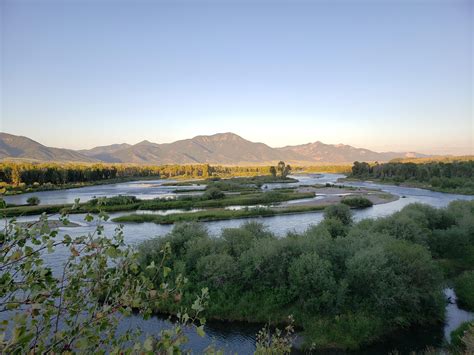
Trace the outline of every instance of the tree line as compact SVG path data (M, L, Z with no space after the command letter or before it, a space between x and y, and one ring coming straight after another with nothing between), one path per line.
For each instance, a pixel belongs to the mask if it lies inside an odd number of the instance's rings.
M199 177L206 178L214 176L220 176L224 177L237 175L242 176L265 175L270 174L270 167L262 166L249 167L223 166L212 166L208 164L184 165L165 165L159 166L115 164L79 164L39 163L27 163L5 162L0 164L0 182L7 185L15 186L26 185L30 186L47 184L60 185L80 183L86 183L125 178L154 177L161 178L184 177L194 178Z
M351 177L368 179L366 178L385 180L396 182L416 182L423 183L442 190L460 190L459 192L469 193L469 191L474 192L474 160L468 161L459 161L447 163L441 162L431 162L422 164L418 164L410 162L406 163L394 162L379 164L380 163L371 164L364 162L354 162L352 169Z

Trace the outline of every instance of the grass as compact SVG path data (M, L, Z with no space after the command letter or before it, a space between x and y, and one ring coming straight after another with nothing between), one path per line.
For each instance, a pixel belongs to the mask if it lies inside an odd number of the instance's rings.
M209 188L214 187L218 188L223 191L252 191L259 190L263 184L272 183L293 183L298 181L298 180L291 178L274 177L270 175L262 175L264 176L242 177L236 177L228 179L213 178L194 181L186 181L175 183L167 183L163 186L182 186L205 185Z
M464 354L466 350L464 345L462 341L462 339L465 333L470 327L474 326L474 322L464 322L457 328L453 331L451 333L451 342L449 347L453 354Z
M58 213L64 210L73 206L70 204L59 204L57 205L50 205L28 206L19 206L11 207L0 210L0 214L4 217L11 217L31 215L38 215L44 213L50 214L54 213Z
M162 199L150 200L140 200L132 196L119 196L102 199L100 205L97 198L79 205L77 209L72 209L72 204L41 205L35 206L31 206L27 205L8 207L0 212L5 217L10 217L26 215L36 215L44 213L58 213L63 212L71 214L78 213L97 213L101 211L112 212L142 210L192 209L193 208L219 208L237 205L247 205L268 204L312 197L313 193L300 193L293 191L284 192L280 191L271 191L269 192L259 192L234 195L227 195L219 199L204 199L200 196L182 196L175 200L166 200Z
M278 215L322 211L327 206L295 206L283 209L257 208L251 208L239 210L214 209L188 213L177 213L166 215L140 214L132 214L115 218L113 220L114 222L121 223L141 223L150 222L158 224L171 224L179 222L200 221L211 221L259 217L269 217Z

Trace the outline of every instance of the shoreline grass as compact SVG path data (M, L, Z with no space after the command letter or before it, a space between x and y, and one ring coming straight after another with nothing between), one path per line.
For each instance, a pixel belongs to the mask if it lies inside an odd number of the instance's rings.
M259 208L254 208L238 210L214 209L188 213L177 213L166 215L140 214L133 214L117 217L111 220L117 223L146 223L167 224L171 224L179 222L187 222L194 221L205 222L222 220L251 218L262 217L271 217L279 215L283 215L313 212L321 212L328 206L309 206L291 207L283 209Z
M372 182L383 185L391 185L400 187L417 188L429 190L435 192L436 192L465 195L474 195L474 190L468 189L449 188L435 187L427 183L417 182L413 181L407 182L398 182L392 179L391 180L387 179L367 178L361 178L347 177L338 179L338 182Z
M81 213L116 212L122 211L145 210L189 209L198 208L220 208L238 205L246 205L269 204L312 197L313 193L283 192L275 192L272 191L249 194L229 195L219 199L207 199L203 200L201 196L183 196L175 200L166 200L162 199L152 200L141 200L127 196L119 196L103 199L103 203L99 204L97 198L84 203L80 203L77 208L73 209L73 204L57 204L32 206L28 205L17 205L5 208L0 211L0 214L6 217L14 217L28 215L38 215L44 213L63 213L76 214Z

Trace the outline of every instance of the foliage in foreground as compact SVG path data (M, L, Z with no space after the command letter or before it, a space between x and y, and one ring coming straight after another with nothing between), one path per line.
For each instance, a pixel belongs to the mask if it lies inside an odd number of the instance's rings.
M141 268L137 261L138 255L135 249L125 245L122 230L118 228L112 238L105 237L101 222L107 219L106 214L101 214L96 231L86 236L59 238L57 232L49 230L46 217L42 215L40 223L28 229L12 220L1 234L0 253L0 312L4 315L0 331L0 353L52 353L75 352L93 353L152 352L179 352L187 340L183 331L186 326L193 325L202 336L204 319L200 317L208 298L207 289L203 288L189 307L189 314L182 307L176 326L162 330L156 335L145 338L138 329L117 333L118 325L123 318L136 311L145 318L150 317L152 309L158 309L170 298L179 303L179 295L186 280L182 276L174 274L175 278L170 280L170 269L164 265L171 248L165 244L159 252L160 258ZM51 265L56 258L45 258L49 253L56 253L63 262L58 266ZM66 225L69 221L63 216L62 220ZM92 221L93 217L88 214L87 221Z
M46 215L41 216L40 221L28 227L11 220L0 234L0 311L2 321L0 325L0 353L82 353L143 354L166 353L178 354L186 350L187 340L185 329L193 328L203 337L205 320L201 315L208 302L208 288L202 288L187 308L181 301L187 279L180 274L174 273L166 264L172 248L166 243L158 253L158 258L147 265L139 264L137 250L125 244L122 230L119 226L111 239L105 235L103 224L109 217L104 213L99 213L95 232L85 236L73 237L66 235L59 237L58 232L49 228ZM124 330L119 328L120 323L133 313L146 319L170 301L178 308L176 324L151 336L143 334L139 328ZM256 354L289 353L293 342L293 328L290 323L283 332L278 329L271 331L267 326L257 335ZM210 345L204 352L215 354L223 354ZM84 218L91 223L95 218L89 214ZM60 220L67 225L69 221L65 215ZM55 260L59 260L59 265L55 265Z
M258 223L248 223L239 228L223 230L219 238L210 236L200 224L178 224L167 237L147 241L141 247L141 263L145 265L156 259L161 246L169 242L173 255L167 262L168 267L190 279L185 288L184 302L190 302L185 295L192 295L204 285L209 286L210 302L204 314L211 318L259 322L286 323L287 315L294 314L296 326L303 328L307 346L318 348L332 347L356 348L380 338L390 331L415 325L440 321L445 316L440 265L447 274L474 268L469 261L474 239L474 201L456 201L443 210L420 204L413 204L388 217L354 223L351 217L349 207L342 204L328 207L323 222L301 234L290 233L286 238L278 238ZM463 266L455 271L445 267L445 262ZM169 302L166 309L172 313L176 311L175 306Z

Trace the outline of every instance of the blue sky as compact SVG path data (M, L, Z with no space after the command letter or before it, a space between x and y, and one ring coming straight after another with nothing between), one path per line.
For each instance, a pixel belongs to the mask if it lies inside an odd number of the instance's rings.
M24 135L51 146L74 148L84 148L120 142L136 143L144 139L162 143L204 134L231 131L253 141L262 141L272 146L306 143L318 140L328 143L342 143L383 151L389 150L460 154L473 153L473 1L447 0L417 1L400 0L372 1L228 1L123 1L95 0L43 1L1 0L2 55L1 131Z

